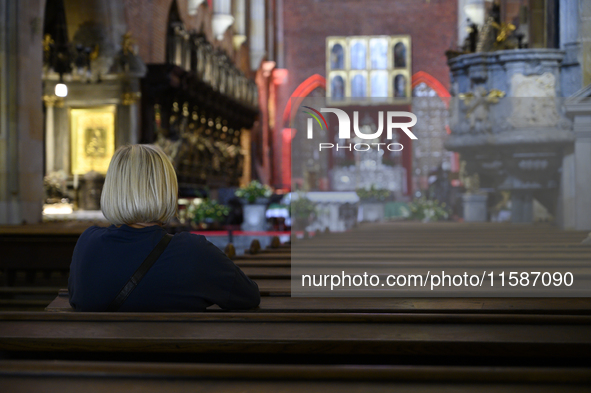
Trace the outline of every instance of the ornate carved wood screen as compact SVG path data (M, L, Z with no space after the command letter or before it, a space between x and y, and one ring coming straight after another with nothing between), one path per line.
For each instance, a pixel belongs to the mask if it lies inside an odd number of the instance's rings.
M237 101L206 84L196 74L172 65L150 65L147 77L142 82L142 143L155 143L161 146L173 161L178 176L181 192L207 186L212 188L237 186L243 173L244 158L245 153L241 144L242 133L252 127L258 113L256 108Z

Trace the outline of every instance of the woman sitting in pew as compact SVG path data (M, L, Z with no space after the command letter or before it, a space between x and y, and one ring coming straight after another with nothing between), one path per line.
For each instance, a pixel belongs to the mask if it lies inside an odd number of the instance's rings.
M70 304L77 311L143 311L147 312L168 311L202 311L214 303L224 309L249 309L257 307L261 301L257 284L248 278L229 258L203 236L186 232L168 236L162 226L176 215L178 188L176 174L168 157L157 147L150 145L131 145L118 149L110 162L101 197L101 208L104 216L113 224L107 228L95 226L90 227L80 236L73 254L70 270L69 284Z

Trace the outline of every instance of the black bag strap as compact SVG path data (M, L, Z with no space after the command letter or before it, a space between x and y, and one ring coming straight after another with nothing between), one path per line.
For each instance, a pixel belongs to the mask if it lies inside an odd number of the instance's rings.
M125 301L133 290L134 290L145 275L153 265L166 248L173 236L169 234L164 234L164 235L159 242L154 248L119 292L115 299L111 302L106 311L111 312L118 311L121 306Z

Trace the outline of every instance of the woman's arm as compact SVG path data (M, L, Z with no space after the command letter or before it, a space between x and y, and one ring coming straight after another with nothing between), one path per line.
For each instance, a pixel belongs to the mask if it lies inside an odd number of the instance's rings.
M256 308L260 302L260 294L258 286L255 282L248 278L244 272L216 246L202 237L202 241L200 247L200 253L209 270L208 275L214 282L208 283L208 287L214 286L223 289L207 300L216 304L223 309L249 309Z

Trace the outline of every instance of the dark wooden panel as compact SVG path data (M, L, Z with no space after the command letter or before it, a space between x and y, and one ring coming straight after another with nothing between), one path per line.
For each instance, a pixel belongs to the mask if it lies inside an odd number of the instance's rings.
M287 354L374 355L475 356L577 357L588 358L591 352L591 321L587 316L436 315L308 314L263 314L241 313L154 314L38 313L0 313L0 349L11 352L43 351L106 352L226 353Z
M471 367L366 365L264 365L242 364L189 364L122 362L113 363L97 362L47 361L0 361L0 378L9 376L37 378L51 376L57 378L73 378L77 377L102 379L125 378L167 378L196 380L201 379L219 380L232 379L248 380L309 381L362 381L429 382L494 383L498 384L515 382L528 383L562 384L571 385L591 383L591 369L583 368L569 369L545 367Z
M279 291L263 293L260 306L257 312L325 312L386 313L390 312L419 313L475 313L534 314L591 315L591 298L322 298L290 297L288 292L285 296L276 296L284 292ZM71 311L67 296L67 291L63 291L45 310L54 312ZM211 306L212 310L219 309L215 306Z

